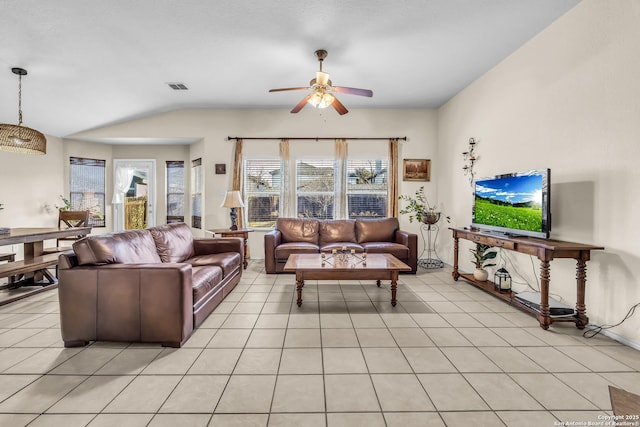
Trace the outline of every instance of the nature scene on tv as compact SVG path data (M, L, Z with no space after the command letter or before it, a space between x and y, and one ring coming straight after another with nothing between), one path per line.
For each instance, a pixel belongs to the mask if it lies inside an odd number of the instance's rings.
M475 223L493 226L538 232L542 232L542 200L543 176L539 174L527 175L503 177L497 179L477 180L475 190Z

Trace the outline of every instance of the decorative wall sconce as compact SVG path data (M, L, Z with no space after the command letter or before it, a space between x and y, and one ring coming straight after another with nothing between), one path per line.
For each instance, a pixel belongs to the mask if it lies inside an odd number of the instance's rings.
M478 158L474 152L477 141L472 136L469 140L469 150L462 153L464 162L466 162L462 169L463 169L464 174L469 176L469 181L471 186L473 187L473 185L475 174L473 169L474 165Z

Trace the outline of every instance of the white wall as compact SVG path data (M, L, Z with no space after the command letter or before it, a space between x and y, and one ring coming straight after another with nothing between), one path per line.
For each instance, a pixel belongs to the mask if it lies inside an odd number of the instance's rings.
M597 324L614 324L621 321L631 306L640 301L640 282L636 268L640 263L640 240L635 227L640 207L637 186L640 181L640 169L637 164L640 152L640 58L636 42L640 39L640 3L632 0L609 1L599 0L583 0L582 2L488 73L457 95L438 111L438 136L439 162L450 166L437 172L439 191L456 224L462 226L471 223L472 190L462 172L462 152L466 150L469 137L479 138L477 169L478 177L549 166L552 172L552 238L601 245L607 250L592 253L592 260L587 264L588 274L586 304L590 322ZM556 260L551 263L551 291L572 305L575 300L575 264L569 260ZM636 315L611 331L640 347L640 316ZM528 282L534 283L539 270L537 259L533 268L528 257L513 255L518 269ZM440 244L451 263L451 239L448 235ZM472 267L466 249L461 250L461 264L467 271Z

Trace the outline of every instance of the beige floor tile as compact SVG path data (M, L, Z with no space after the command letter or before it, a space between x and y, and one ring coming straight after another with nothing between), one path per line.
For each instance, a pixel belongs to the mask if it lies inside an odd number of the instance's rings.
M362 350L370 373L411 373L412 370L402 352L399 348L363 348Z
M272 414L269 419L268 427L326 427L325 414L309 413L301 413L299 414Z
M108 362L121 352L121 350L117 349L93 347L89 347L80 352L63 363L50 372L54 374L65 374L88 375L92 374L104 366Z
M250 292L243 295L240 301L242 303L262 303L266 302L267 298L268 298L269 294L268 292ZM262 304L260 304L260 308L262 308Z
M209 427L267 427L267 423L269 418L269 414L214 414L210 422Z
M42 331L38 329L10 329L0 334L0 348L10 347L22 341L35 335ZM6 324L2 326L9 327Z
M361 347L397 347L397 344L388 329L364 329L360 328L355 330L359 343ZM418 330L420 329L416 328L414 329Z
M78 376L52 375L42 377L31 383L7 399L0 403L0 413L31 413L38 414L43 412L86 379L86 376Z
M556 373L555 376L574 390L594 404L599 408L605 410L612 410L608 386L612 385L609 380L596 373Z
M14 365L19 363L39 352L43 349L40 348L9 348L0 350L0 373Z
M480 302L476 301L456 301L454 304L462 309L465 313L493 313L488 307ZM507 320L502 316L502 322ZM481 320L474 315L474 316L479 320ZM492 317L488 317L488 319Z
M227 382L229 377L224 375L199 375L195 376L189 375L184 377L169 396L158 412L165 413L212 413L217 404Z
M555 348L547 346L545 347L522 347L518 348L520 351L549 372L585 372L589 370L584 366Z
M15 427L26 426L38 416L37 414L0 414L0 426Z
M559 347L558 350L590 369L597 372L610 372L633 371L634 369L601 352L599 347L571 346L566 346L564 347Z
M284 344L284 348L310 348L321 347L320 329L287 329Z
M482 347L478 349L483 353L505 372L510 373L539 372L546 372L545 370L519 351L518 349L509 347Z
M349 374L366 373L368 372L364 357L360 348L323 348L322 353L323 357L324 373L329 374Z
M16 374L43 374L48 372L60 365L83 350L76 348L71 349L61 348L46 348L21 361L6 369L3 373Z
M322 350L319 348L283 348L279 370L279 374L323 374L323 363Z
M454 373L452 374L419 374L418 378L438 411L488 410L489 408L475 390L470 386L465 378L459 374Z
M567 385L551 374L511 374L511 378L514 380L534 398L548 410L592 410L597 409L594 405L584 398L579 395Z
M188 349L182 348L178 349L172 348L165 348L142 372L143 375L182 375L186 373L193 364L203 350L199 349Z
M259 316L255 326L255 328L271 328L275 329L280 328L286 328L288 323L289 318L289 314L263 314Z
M265 302L238 302L232 311L232 315L251 314L258 314L261 312ZM233 327L239 327L237 326L230 326ZM263 294L258 294L261 295Z
M222 314L215 312L210 314L200 326L199 328L213 328L215 329L220 328L229 315L227 314Z
M236 365L242 350L238 348L228 349L221 348L217 349L204 349L189 369L187 373L190 375L212 375L216 374L220 375L225 374L231 374Z
M23 347L64 347L64 343L62 340L59 328L54 328L50 329L46 329L26 339L19 342L16 346Z
M630 392L640 395L640 373L638 372L631 373L627 372L623 372L621 373L600 373L601 377L602 376L613 383L612 384Z
M276 375L232 375L216 408L216 413L268 413L270 408L276 379Z
M148 349L128 348L123 350L101 367L95 374L98 375L134 375L139 373L161 353L162 349L158 348L154 349Z
M208 348L244 348L252 329L219 329L207 345Z
M91 421L94 416L93 414L43 414L36 418L29 426L42 427L84 427Z
M444 420L447 427L468 427L471 421L473 426L492 427L504 427L504 423L498 417L494 412L477 412L441 412L440 414Z
M135 377L133 376L94 376L89 378L55 404L55 405L46 411L49 413L100 413Z
M321 331L322 347L357 347L359 346L357 338L354 329L322 329Z
M478 347L495 346L503 346L507 347L509 344L489 329L485 328L457 328L459 332L473 344Z
M431 411L435 410L434 406L415 375L411 374L394 375L388 374L377 374L371 376L379 401L383 411Z
M448 301L429 301L428 303L431 308L437 313L443 314L448 313L462 313L463 311L459 306L452 302Z
M538 346L545 346L546 344L523 329L515 327L508 327L506 328L492 328L492 331L506 341L511 345L515 347Z
M282 350L280 348L266 349L255 349L245 348L242 352L235 368L234 374L245 375L254 374L276 374L278 371L279 363Z
M495 414L505 423L507 427L529 427L552 426L556 425L557 419L549 411L528 411L524 412L520 411L499 411Z
M88 425L88 427L111 427L115 426L122 427L146 427L153 416L153 414L98 414Z
M246 348L282 348L284 342L286 329L253 329L249 338L246 344Z
M4 401L7 398L38 379L40 377L37 375L15 375L0 375L0 402Z
M257 314L236 314L234 313L229 315L220 328L231 329L253 328L256 322L259 315Z
M367 294L366 300L364 297L362 301L352 301L346 300L347 307L350 314L360 314L379 315L376 307L373 302L372 303ZM384 327L386 327L383 322Z
M432 347L405 347L402 350L411 367L415 373L449 373L458 372L456 368L455 368L438 348Z
M392 335L398 346L403 347L423 347L436 346L421 328L390 328L389 331Z
M329 328L333 329L338 328L353 328L350 316L348 314L336 313L320 313L320 319L321 329Z
M320 318L318 314L290 314L289 319L288 328L320 328Z
M470 347L443 347L441 350L460 372L502 372L502 370L497 366L487 357L476 348Z
M509 327L514 326L507 319L499 314L491 312L479 313L475 312L471 312L470 315L477 320L483 325L488 328Z
M506 374L484 373L480 374L464 374L464 376L471 385L477 392L493 410L542 410L543 408L524 390Z
M389 412L384 414L384 419L385 417L387 427L446 427L440 416L437 412Z
M390 328L418 327L418 325L412 316L407 313L382 313L381 316L385 324Z
M108 413L138 413L157 412L166 399L174 389L183 376L177 375L148 375L137 377L107 406L103 412Z
M566 327L554 324L546 331L539 327L538 323L535 319L529 318L533 320L533 325L527 324L524 328L526 331L547 344L547 345L555 347L560 346L567 346L584 345L579 339L568 333L567 334ZM576 329L573 325L566 325L574 329L571 332Z
M211 328L207 329L203 328L197 328L189 338L186 343L183 344L182 348L205 348L215 334L217 330Z
M369 375L325 375L325 384L326 404L328 412L377 412L381 410L380 406Z
M327 413L327 427L386 427L386 425L382 413Z
M156 414L149 424L149 427L172 427L176 426L187 427L207 427L210 418L210 414Z
M350 315L354 328L386 328L386 325L379 314L371 313L351 313Z
M279 375L277 379L271 410L273 412L279 413L288 412L324 412L325 408L323 375Z
M599 346L598 350L611 357L628 366L633 367L636 371L640 371L640 351L630 347L618 345L613 345L611 346Z
M450 327L438 327L436 328L423 328L423 330L432 341L439 347L449 347L472 346L472 344L461 334L454 328Z
M439 312L444 319L451 325L457 328L483 328L483 325L477 320L470 315L466 313L455 313Z

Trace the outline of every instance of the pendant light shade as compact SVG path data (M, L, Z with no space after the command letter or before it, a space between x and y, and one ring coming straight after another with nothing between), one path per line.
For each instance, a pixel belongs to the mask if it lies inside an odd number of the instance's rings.
M18 95L19 99L18 110L18 125L8 124L0 124L0 150L19 153L34 154L46 154L46 138L42 133L34 129L22 125L21 84L22 76L27 75L27 71L21 68L12 68L12 72L19 76L19 88Z

